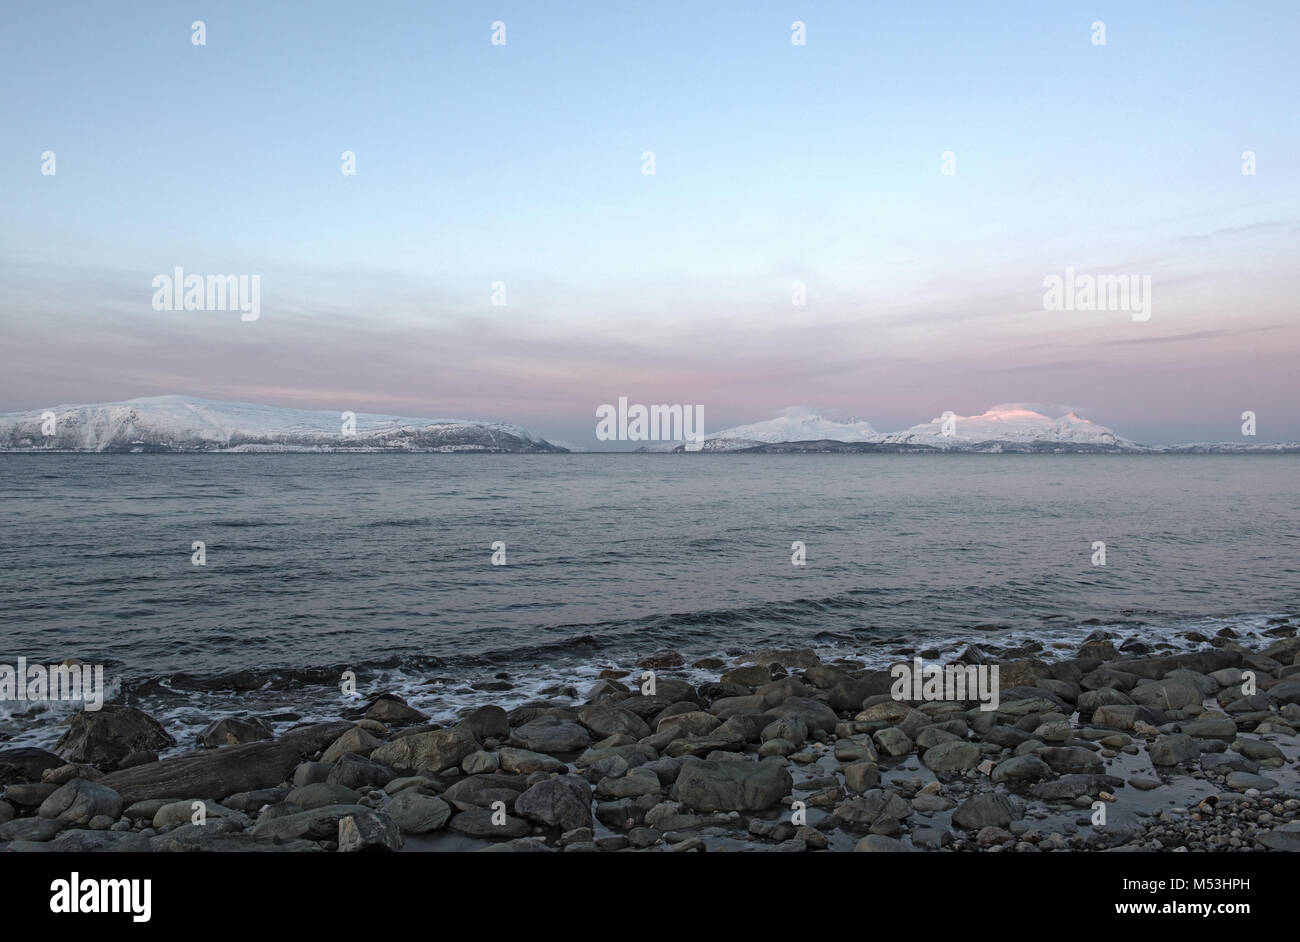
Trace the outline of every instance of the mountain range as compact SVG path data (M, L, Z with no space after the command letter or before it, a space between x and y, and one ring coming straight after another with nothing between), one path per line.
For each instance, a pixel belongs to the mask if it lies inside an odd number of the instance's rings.
M945 414L897 433L878 433L865 419L853 418L843 421L828 419L805 408L791 407L772 419L707 434L700 452L787 453L833 452L837 453L906 452L1050 453L1300 453L1300 443L1274 444L1250 444L1243 442L1194 443L1173 445L1147 446L1121 436L1109 428L1070 412L1056 419L1020 404L1001 404L973 417ZM663 443L645 448L649 451L685 451L683 444Z
M544 453L562 453L566 451L516 426L459 419L434 419L293 409L261 405L214 401L182 396L164 396L95 405L65 405L46 410L0 414L0 451L175 452L285 452L290 451Z
M0 414L0 452L39 452L62 451L118 453L198 452L339 452L564 453L580 449L541 438L516 425L460 419L436 419L296 409L177 396L163 396L94 405L62 405L50 409ZM1149 446L1121 437L1111 429L1071 412L1056 419L1019 404L1002 404L973 417L947 414L899 432L881 433L864 419L832 420L805 408L789 407L774 418L706 435L700 451L716 453L1234 453L1300 453L1300 443L1266 444L1227 442ZM651 452L682 452L688 449L680 442L661 442L639 449Z

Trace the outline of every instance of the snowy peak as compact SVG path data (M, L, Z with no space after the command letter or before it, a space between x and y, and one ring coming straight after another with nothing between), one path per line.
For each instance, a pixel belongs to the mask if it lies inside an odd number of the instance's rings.
M827 419L807 408L786 408L775 419L732 428L706 436L704 451L774 450L785 451L833 450L901 451L915 449L973 451L1144 451L1144 447L1121 437L1109 429L1071 411L1056 419L1018 402L995 405L980 415L964 416L947 413L898 433L878 433L866 420L854 419L843 422ZM795 449L778 447L803 442L809 447Z
M732 428L706 436L710 441L773 443L820 440L824 439L846 442L873 442L881 440L881 435L865 420L853 419L843 422L828 419L806 408L790 406L773 419Z
M41 450L111 452L226 451L563 451L517 426L457 419L432 419L361 413L303 410L246 403L224 402L181 396L161 396L94 405L62 405L45 410L0 414L0 450Z
M888 443L922 444L943 448L989 442L1028 443L1032 442L1063 443L1117 447L1135 445L1116 434L1110 429L1070 412L1056 419L1019 404L1002 404L991 408L982 414L973 416L960 416L948 413L885 438Z

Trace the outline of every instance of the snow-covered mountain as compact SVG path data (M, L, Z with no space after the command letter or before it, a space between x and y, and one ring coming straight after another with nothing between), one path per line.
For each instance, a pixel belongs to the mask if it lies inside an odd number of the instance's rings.
M978 416L951 416L946 422L950 434L945 434L945 417L941 416L903 431L885 436L883 440L888 443L926 445L942 449L967 448L984 443L1056 443L1093 446L1126 450L1142 448L1136 443L1120 437L1110 429L1083 418L1072 412L1055 419L1017 404L996 405Z
M826 418L806 408L791 406L772 419L732 428L706 436L702 451L725 451L749 448L756 444L825 440L845 442L879 442L883 437L866 421L855 417L843 422Z
M456 419L433 419L331 411L310 411L253 404L214 401L182 396L164 396L95 405L61 405L45 410L0 414L0 451L182 452L203 451L419 451L442 452L560 452L564 450L516 426Z
M796 453L825 452L917 452L1152 453L1300 453L1300 444L1249 444L1236 442L1154 446L1141 445L1071 411L1056 419L1019 403L996 405L978 416L942 416L897 433L878 433L863 419L836 422L803 408L786 408L776 418L707 434L702 452ZM684 451L681 445L667 444L647 450Z

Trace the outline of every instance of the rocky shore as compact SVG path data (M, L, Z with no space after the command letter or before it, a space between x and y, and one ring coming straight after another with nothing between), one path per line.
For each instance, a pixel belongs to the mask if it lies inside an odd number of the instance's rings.
M1192 638L1198 649L1174 654L1098 630L1075 651L1033 642L1015 649L971 645L951 662L999 668L997 709L983 710L977 701L894 699L892 674L849 660L823 661L811 650L770 650L692 664L719 679L694 685L678 676L687 665L678 653L663 650L626 666L610 666L590 689L506 709L488 702L443 725L394 695L379 693L344 708L338 720L275 729L275 717L229 716L212 721L189 753L158 759L177 745L171 734L145 712L121 703L75 715L54 751L28 747L0 749L0 849L7 851L475 851L826 851L1300 851L1300 641L1295 624L1280 619L1264 631ZM646 671L653 671L653 692L641 688Z

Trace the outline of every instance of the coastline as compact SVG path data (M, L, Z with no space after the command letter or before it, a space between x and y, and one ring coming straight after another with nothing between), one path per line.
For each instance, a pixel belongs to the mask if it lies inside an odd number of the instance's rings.
M602 672L591 687L503 709L488 690L454 722L436 723L392 693L377 692L340 711L335 721L301 724L276 735L266 717L214 717L195 751L157 761L176 741L149 715L118 703L74 716L55 753L30 747L0 750L0 849L8 851L511 851L1251 851L1300 849L1300 643L1294 622L1280 619L1266 631L1223 631L1193 652L1125 654L1102 629L1071 651L969 646L956 661L971 668L998 666L997 709L982 709L979 700L895 700L891 672L848 659L822 661L811 649L761 651L733 659L707 658L689 664L675 651L662 651ZM654 673L654 693L640 689L646 671Z

